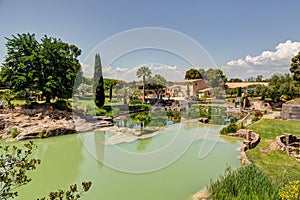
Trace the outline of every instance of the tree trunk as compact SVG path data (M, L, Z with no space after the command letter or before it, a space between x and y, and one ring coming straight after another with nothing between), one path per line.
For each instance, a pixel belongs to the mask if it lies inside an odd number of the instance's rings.
M113 86L111 84L109 92L109 97L111 101L112 98L112 94Z
M46 103L50 103L51 97L50 96L46 96Z
M145 74L143 77L143 102L145 102Z

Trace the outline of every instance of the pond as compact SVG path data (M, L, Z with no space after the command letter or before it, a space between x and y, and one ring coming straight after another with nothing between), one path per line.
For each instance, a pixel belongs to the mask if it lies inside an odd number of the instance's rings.
M192 195L207 184L212 179L223 173L227 166L235 168L240 166L239 155L239 148L241 144L241 140L225 137L219 137L216 143L210 135L216 135L221 127L219 126L213 126L201 125L197 123L181 123L165 127L156 137L128 143L124 143L116 145L105 145L105 140L114 133L106 133L97 131L51 138L35 140L38 147L33 156L42 159L42 163L35 171L31 172L32 182L19 190L19 199L26 200L39 198L45 196L50 191L54 191L58 188L67 189L69 185L75 183L79 184L83 181L92 181L92 186L89 192L84 195L83 200L95 200L93 199L114 200L120 199L129 200L151 200L155 199L172 200L183 200L190 199ZM143 162L130 158L127 160L119 156L117 150L130 154L139 155L159 155L170 143L170 141L175 141L175 137L180 139L169 149L170 154L162 159L158 159L159 156L153 156ZM192 137L192 143L184 150L176 155L176 149L183 149L182 147L189 143ZM214 147L203 153L203 145L205 142L207 147ZM202 148L202 159L199 158L200 152ZM109 167L101 162L108 163ZM129 163L129 165L123 166L124 163ZM174 159L167 160L170 157L174 157ZM163 163L165 159L169 163ZM145 171L140 171L143 167ZM137 173L132 173L134 169ZM110 162L114 160L117 162Z

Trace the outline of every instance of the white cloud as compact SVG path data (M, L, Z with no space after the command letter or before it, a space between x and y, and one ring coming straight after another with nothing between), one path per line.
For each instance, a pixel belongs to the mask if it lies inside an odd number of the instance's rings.
M228 62L223 66L222 65L222 70L230 77L239 77L246 78L252 76L256 76L260 74L264 76L264 77L268 77L274 73L289 73L289 67L291 62L291 58L297 54L300 50L300 42L294 42L288 39L285 43L280 43L276 46L274 51L264 51L259 55L255 56L247 55L244 59L232 60Z
M118 67L117 66L116 71L120 72L124 72L128 71L128 68L122 68Z

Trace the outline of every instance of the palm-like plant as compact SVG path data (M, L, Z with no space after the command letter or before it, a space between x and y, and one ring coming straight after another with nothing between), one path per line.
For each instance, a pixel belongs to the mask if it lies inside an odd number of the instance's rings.
M123 99L123 104L126 105L128 104L127 101L128 98L131 97L132 93L132 91L129 87L123 86L122 88L117 91L117 99L119 100Z
M145 103L145 87L146 77L150 77L151 75L151 71L148 67L144 66L143 66L141 67L137 70L136 76L139 77L137 78L143 77L143 100Z

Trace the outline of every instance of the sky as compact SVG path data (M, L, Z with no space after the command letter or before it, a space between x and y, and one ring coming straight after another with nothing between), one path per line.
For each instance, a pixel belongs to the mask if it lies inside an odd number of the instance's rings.
M127 80L138 79L135 75L137 67L144 65L149 66L152 70L152 74L161 73L171 80L179 80L184 78L185 71L190 68L221 68L229 78L238 77L244 79L251 76L263 75L266 79L274 73L289 73L290 59L300 51L300 37L299 14L300 1L294 0L282 1L278 0L250 1L230 0L226 1L208 0L173 1L153 0L149 1L139 0L122 1L112 0L108 1L94 0L74 0L70 1L62 0L0 0L0 62L2 63L6 54L5 38L18 33L35 33L38 40L44 35L60 38L64 41L78 46L83 51L79 59L86 76L91 76L93 71L93 58L95 53L100 53L104 76Z

